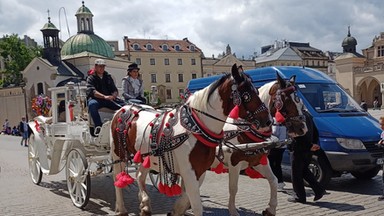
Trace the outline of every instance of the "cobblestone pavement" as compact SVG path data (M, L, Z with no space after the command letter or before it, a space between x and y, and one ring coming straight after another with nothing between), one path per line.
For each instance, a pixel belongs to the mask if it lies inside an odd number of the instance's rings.
M30 179L27 158L27 148L20 146L20 137L16 137L0 135L0 215L85 215L114 215L115 200L113 183L111 175L100 175L92 178L90 200L87 206L82 210L75 207L72 203L68 194L64 172L50 176L43 176L43 180L39 186L33 184ZM286 191L278 193L278 204L277 215L310 215L314 216L323 215L346 215L350 216L365 215L384 215L383 202L377 201L378 196L382 193L381 172L371 180L363 181L357 180L350 175L345 175L341 177L332 179L327 189L330 194L325 196L318 202L313 202L313 192L307 187L308 204L290 203L286 200L292 192L292 186L290 182L286 182ZM263 179L254 180L242 175L239 180L239 190L236 202L239 209L240 215L260 215L267 206L269 198L269 187L267 181ZM228 197L228 178L227 174L218 175L208 172L206 179L201 189L201 195L204 207L204 215L228 215L227 207ZM170 211L176 198L168 198L158 193L148 180L148 188L152 201L153 215L164 215ZM130 215L138 215L138 211L137 185L124 189L125 203ZM370 110L371 114L377 118L384 114L381 110Z

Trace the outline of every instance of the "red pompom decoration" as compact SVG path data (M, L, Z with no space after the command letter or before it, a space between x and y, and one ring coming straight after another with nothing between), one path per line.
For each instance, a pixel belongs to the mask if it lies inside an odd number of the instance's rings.
M172 197L173 196L172 191L170 186L166 185L165 188L165 195L169 197Z
M170 124L168 122L164 125L168 128L170 127Z
M133 159L134 163L141 163L142 161L142 159L140 151L137 151L136 154L135 154Z
M116 128L116 131L119 132L120 132L120 128Z
M159 117L160 115L158 112L155 116L155 117Z
M142 164L144 168L149 168L150 166L150 156L146 156L148 157L145 157L143 163Z
M277 110L277 113L276 111L275 116L276 122L281 123L285 121L285 119L283 115L281 114L279 110Z
M151 127L155 126L154 125L154 123L152 122L148 125Z
M169 114L170 118L173 118L175 116L173 115L175 114L171 113Z
M123 108L121 109L122 113L125 113L127 111Z
M250 167L248 167L245 171L246 174L251 178L264 178L264 176L262 175L257 171Z
M239 107L237 104L231 111L229 114L229 117L233 119L238 119L239 117Z
M120 118L118 118L118 122L121 123L122 123L122 119Z
M117 175L116 176L116 180L114 184L116 187L123 188L134 182L134 180L130 175L123 171L124 172L122 172Z
M171 186L171 190L173 195L176 196L181 194L182 193L182 189L181 188L178 184L175 184Z
M225 173L224 172L224 165L221 161L215 168L211 168L211 171L213 171L217 174Z
M129 132L126 130L124 130L123 133L126 134Z
M158 185L158 189L160 193L165 194L165 187L163 183L161 182L159 182Z
M260 160L260 164L263 165L267 165L268 163L267 154L263 154Z

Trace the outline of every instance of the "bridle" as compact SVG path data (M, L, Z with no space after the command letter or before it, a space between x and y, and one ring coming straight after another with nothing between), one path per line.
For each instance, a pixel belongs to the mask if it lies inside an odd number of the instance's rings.
M286 96L291 96L289 95L293 94L294 100L296 103L300 103L300 99L297 94L295 86L292 85L283 89L278 89L273 100L273 105L276 110L276 112L280 112L284 119L283 123L285 123L285 126L289 126L288 127L292 125L292 122L303 122L305 121L305 117L304 115L290 116L288 117L285 112L281 112L284 106L284 102L282 98Z

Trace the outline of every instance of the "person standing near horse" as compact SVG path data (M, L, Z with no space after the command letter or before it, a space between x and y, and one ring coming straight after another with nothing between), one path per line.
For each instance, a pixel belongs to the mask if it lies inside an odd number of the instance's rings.
M117 98L118 94L118 91L113 79L109 73L105 71L106 62L102 59L96 59L95 62L94 73L88 76L87 81L87 90L86 90L88 101L88 107L89 111L94 123L95 131L93 135L97 135L100 131L102 123L98 110L103 107L105 107L114 110L118 110L124 105L123 101L122 101Z
M25 142L24 145L26 147L28 146L27 141L28 141L29 133L29 129L28 125L26 121L26 118L23 116L21 121L19 125L19 129L22 136L22 139L20 144L21 144L22 147L23 145L23 141Z
M285 184L283 180L282 168L281 166L284 150L285 152L286 147L285 145L278 148L274 148L270 150L268 157L270 166L274 174L278 180L278 191L282 191L284 188ZM275 117L274 119L274 123L272 127L272 134L277 137L280 141L285 140L287 137L287 130L285 126L278 122L277 123Z
M140 76L139 71L140 69L136 63L135 63L128 65L127 76L122 79L123 92L123 96L126 102L135 103L146 104L146 100L144 96L144 90L143 81Z
M294 193L295 193L293 197L288 198L288 202L295 202L306 203L306 194L304 186L304 180L306 180L314 192L315 194L314 201L321 199L325 193L325 189L323 187L316 179L313 174L309 169L308 166L311 160L314 151L320 150L320 146L316 144L318 140L318 136L317 132L314 127L312 117L307 111L303 111L308 129L307 133L303 136L295 137L291 147L291 175Z

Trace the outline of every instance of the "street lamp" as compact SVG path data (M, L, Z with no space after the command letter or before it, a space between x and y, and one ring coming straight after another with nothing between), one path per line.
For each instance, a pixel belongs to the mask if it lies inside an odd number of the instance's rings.
M27 103L26 92L25 88L26 84L24 80L22 80L19 85L21 88L23 93L24 101L25 107L24 105L25 112L26 122L28 122L29 121L27 107Z

